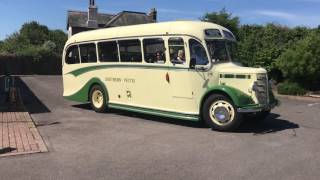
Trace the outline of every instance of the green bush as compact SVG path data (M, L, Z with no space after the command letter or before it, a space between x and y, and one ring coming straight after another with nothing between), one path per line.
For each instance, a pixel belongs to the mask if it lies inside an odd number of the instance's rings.
M276 64L283 74L286 79L290 82L296 82L309 90L319 90L319 86L320 80L319 82L320 72L320 33L316 32L312 32L304 39L299 41L284 52L277 60Z
M306 90L304 89L296 83L286 82L279 84L277 88L279 94L288 95L304 95L306 94Z

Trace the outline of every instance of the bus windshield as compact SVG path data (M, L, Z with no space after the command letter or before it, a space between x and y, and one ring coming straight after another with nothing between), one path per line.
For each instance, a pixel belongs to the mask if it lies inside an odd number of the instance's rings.
M223 62L238 61L237 52L237 46L236 42L225 40L208 40L206 41L212 62Z

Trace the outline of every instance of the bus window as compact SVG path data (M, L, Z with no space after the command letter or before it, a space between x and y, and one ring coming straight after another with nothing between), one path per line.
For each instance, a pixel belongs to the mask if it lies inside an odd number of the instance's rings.
M191 59L193 59L195 64L193 65L207 65L209 62L205 48L203 47L201 43L200 43L194 39L190 39L189 42L190 51L190 55Z
M99 59L102 62L119 62L118 55L118 50L116 41L112 41L110 42L102 42L98 43Z
M186 62L185 55L184 40L181 38L170 38L168 42L169 46L170 58L171 62L175 64L184 64Z
M96 45L93 43L89 43L91 44L83 44L79 45L80 47L81 63L90 63L97 62L96 49Z
M79 54L78 46L76 45L69 47L67 51L67 53L65 59L66 63L69 64L76 64L80 63Z
M120 56L121 62L142 62L142 56L141 45L139 40L122 40L124 41L119 41Z
M160 38L155 38L157 39L145 39L143 40L144 54L144 58L147 63L164 63L166 62L165 51L165 47L164 40Z

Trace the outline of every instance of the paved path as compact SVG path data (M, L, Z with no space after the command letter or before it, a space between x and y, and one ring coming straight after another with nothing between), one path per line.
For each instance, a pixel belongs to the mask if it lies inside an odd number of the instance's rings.
M0 157L16 155L36 153L43 152L47 152L47 149L28 112L0 112Z
M225 179L231 180L266 179L319 179L320 175L320 104L282 99L282 106L275 109L270 117L262 124L245 123L238 132L230 133L215 132L194 123L164 118L141 115L119 111L113 111L103 114L98 114L90 110L89 106L76 104L63 99L61 77L29 76L31 77L23 77L23 81L30 87L31 91L23 90L26 105L37 125L40 132L49 148L49 152L23 156L6 157L0 159L0 168L1 180L28 179L32 180L43 179L75 180L98 179L122 179L137 180L164 179L202 180Z

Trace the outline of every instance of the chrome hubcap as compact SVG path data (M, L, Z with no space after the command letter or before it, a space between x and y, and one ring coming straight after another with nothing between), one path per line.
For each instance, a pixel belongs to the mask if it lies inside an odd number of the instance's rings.
M210 117L213 122L218 125L222 125L220 126L226 125L232 122L234 118L235 112L233 107L230 103L226 101L221 100L213 103L210 108Z

